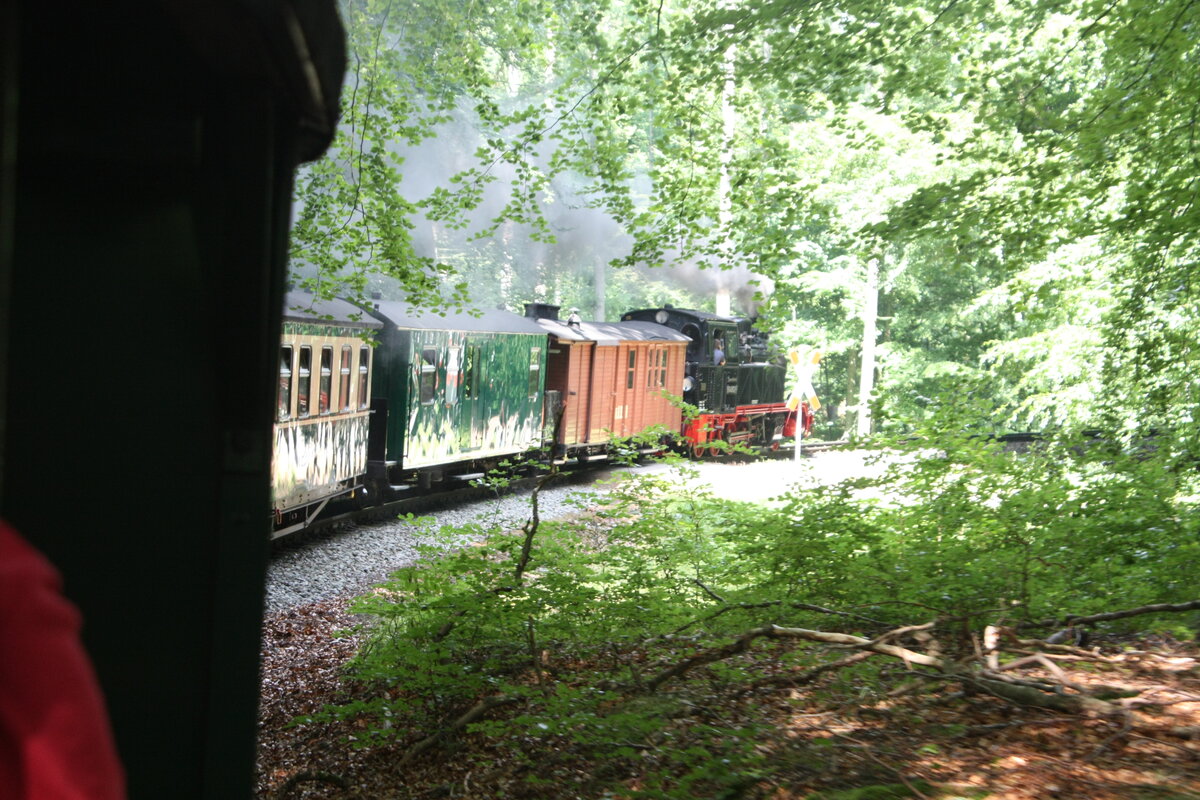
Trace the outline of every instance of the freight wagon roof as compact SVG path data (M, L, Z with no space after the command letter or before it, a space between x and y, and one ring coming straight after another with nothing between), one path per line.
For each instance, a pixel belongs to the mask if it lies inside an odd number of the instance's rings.
M379 300L373 302L369 311L373 316L398 329L528 334L544 336L544 331L532 320L505 310L493 309L479 311L479 317L469 313L447 312L443 315L433 310L417 310L402 302Z
M563 341L593 341L601 345L615 345L621 342L634 341L668 341L689 342L690 338L672 329L652 322L630 321L616 323L583 321L576 326L569 325L565 321L542 318L536 322L548 333Z
M290 290L286 295L283 316L284 321L303 322L333 322L349 327L358 327L374 329L383 328L382 324L367 314L360 308L346 301L337 298L325 300L308 293Z

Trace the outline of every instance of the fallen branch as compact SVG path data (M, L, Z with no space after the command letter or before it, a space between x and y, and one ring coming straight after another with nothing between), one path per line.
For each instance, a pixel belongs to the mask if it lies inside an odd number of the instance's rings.
M985 670L978 677L985 680L1030 688L1049 693L1054 693L1059 690L1059 686L1053 683L1028 679L1024 679L990 672Z
M1131 715L1126 713L1123 720L1122 727L1115 733L1108 737L1094 748L1089 755L1083 759L1084 763L1088 763L1094 761L1099 755L1116 741L1128 734L1132 730L1133 724L1133 719Z
M1054 661L1095 663L1115 665L1123 662L1122 658L1113 658L1091 653L1084 655L1072 653L1055 653L1024 649L1006 649L1005 652L1016 654L1022 657L992 668L998 671L1019 668L1041 659L1046 659Z
M494 708L518 702L518 697L501 695L486 698L482 700L447 726L413 745L398 762L398 766L404 767L419 755L430 749L440 741L453 734L480 718Z
M972 685L1001 699L1023 706L1047 709L1073 714L1091 714L1101 716L1111 714L1115 710L1111 704L1087 696L1058 694L1019 684L970 676L963 674L955 674L950 677Z
M1166 741L1160 738L1130 732L1125 735L1132 738L1150 742L1177 750L1192 760L1196 760L1197 756L1194 750L1172 742Z
M690 581L699 587L711 598L717 602L724 604L725 600L705 584L696 578L692 578Z
M899 658L907 664L912 663L944 669L946 664L942 659L921 653L902 647L843 633L815 631L807 629L772 626L772 635L781 638L796 638L832 644L850 645L858 648Z
M860 649L870 649L873 645L885 643L890 640L895 639L905 634L924 631L934 627L937 623L936 621L918 625L913 625L895 629L888 631L863 645L853 645Z
M760 638L794 638L834 645L851 645L865 652L883 654L903 660L909 666L916 665L935 668L940 674L935 677L969 684L997 697L1019 705L1051 709L1074 714L1110 714L1116 709L1110 704L1089 696L1058 694L1054 685L1024 681L1001 675L973 675L960 671L957 666L937 657L902 647L843 633L769 625L746 631L729 644L701 652L660 672L644 683L644 690L653 692L673 678L681 677L697 667L723 660L747 652L754 641Z
M964 730L950 737L956 739L971 736L983 736L998 731L1015 727L1038 726L1050 726L1066 724L1078 724L1074 717L1055 717L1057 718L1028 720L1016 719L1007 722L967 726Z
M696 625L710 621L729 612L740 610L756 610L770 608L785 607L854 619L870 623L874 625L885 626L887 623L863 615L835 610L815 605L791 601L781 601L777 600L754 603L741 603L726 605L710 614L692 621L672 631L672 635L680 633ZM699 585L722 603L723 601L702 584Z
M680 677L697 667L729 658L747 651L756 638L798 638L830 644L862 646L862 650L890 655L912 663L943 669L943 660L897 646L880 643L873 644L871 640L848 634L769 625L753 629L742 634L732 643L697 654L661 672L646 682L645 686L648 691L656 691L660 686L673 678Z
M1085 657L1099 657L1096 652L1072 645L1051 643L1043 640L1013 639L1016 643L1027 649L1027 652L1048 652Z
M1176 604L1153 604L1123 611L1109 612L1086 616L1069 615L1062 620L1050 620L1033 623L1023 623L1016 627L1046 628L1067 627L1084 624L1122 619L1140 615L1155 613L1173 613L1200 609L1200 599Z
M1138 650L1126 650L1120 655L1119 660L1126 661L1133 657L1142 658L1148 658L1164 662L1170 665L1188 669L1194 669L1197 659L1193 657L1165 656L1161 654L1150 651Z
M780 675L775 675L752 682L748 687L742 690L739 694L743 695L757 689L769 686L803 685L811 682L822 674L854 664L872 657L873 653L867 652L858 652L833 662L828 663L799 672L791 672Z
M349 782L338 774L316 770L314 771L303 771L292 775L284 782L274 796L278 800L284 800L299 784L307 782L317 782L330 784L342 789L349 789Z
M1062 669L1051 660L1042 655L1034 656L1036 662L1053 675L1057 682L1062 685L1080 692L1086 692L1087 690L1070 680Z
M643 684L645 691L656 692L660 686L673 678L682 676L697 667L723 660L747 651L754 640L758 638L773 636L774 626L766 626L751 630L741 635L732 643L697 654L659 673Z

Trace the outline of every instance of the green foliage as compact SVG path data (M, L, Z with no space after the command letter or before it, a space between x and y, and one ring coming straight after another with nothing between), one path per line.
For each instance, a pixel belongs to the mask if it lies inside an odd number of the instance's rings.
M929 401L964 376L986 376L1012 427L1194 430L1197 313L1195 176L1198 157L1191 115L1200 10L1185 0L1112 4L1087 0L957 2L935 10L919 4L834 0L733 5L706 0L659 3L561 0L454 7L419 0L345 0L351 54L341 128L329 156L305 169L297 183L291 265L317 292L359 295L373 289L428 305L468 303L490 306L536 300L600 311L661 304L705 306L669 281L645 281L659 264L751 269L775 284L762 313L785 345L818 346L825 354L822 390L827 405L844 414L856 405L866 261L880 261L877 402L892 426L929 412ZM1200 456L1200 435L1179 436L1179 459ZM637 268L610 273L608 262Z
M516 711L473 722L472 730L553 750L566 747L611 765L611 774L596 776L597 786L617 785L625 775L637 774L639 797L716 796L771 772L772 764L756 748L753 723L723 724L696 714L708 693L733 692L757 679L764 667L801 672L830 660L831 655L808 647L747 648L741 655L711 661L669 681L670 691L649 692L661 671L724 645L748 630L770 623L875 636L892 627L934 618L945 648L970 647L963 638L988 623L1018 624L1146 604L1191 600L1195 588L1187 579L1200 554L1197 476L1175 470L1167 447L1124 452L1111 443L1077 438L1040 442L1018 454L991 437L989 421L1003 417L986 393L969 386L935 399L917 437L887 443L881 475L851 480L831 488L794 489L771 507L713 500L705 491L679 491L677 479L663 473L622 475L597 507L582 499L578 515L517 530L483 526L446 533L475 542L445 557L432 554L357 600L354 610L369 620L370 637L353 664L351 678L369 688L368 698L328 711L326 716L369 720L355 741L368 746L440 730L482 698L505 698ZM816 694L882 698L895 679L891 663L874 660L838 671Z
M330 154L299 177L291 263L322 293L380 289L379 271L401 282L389 290L423 304L466 302L468 283L480 305L541 299L596 310L598 293L613 307L703 304L687 292L645 279L662 263L749 268L775 281L762 321L784 346L814 346L825 353L816 388L828 407L856 405L868 261L879 262L879 340L874 412L891 465L881 477L790 493L771 509L719 502L649 477L617 484L602 509L520 531L481 527L468 531L479 543L403 570L358 604L374 627L353 674L374 694L335 713L369 717L361 742L409 737L412 726L435 729L483 696L518 698L517 715L478 723L479 731L592 748L613 763L612 781L638 764L642 797L719 796L770 767L747 744L747 730L690 717L689 693L744 683L764 656L752 652L695 670L671 699L642 691L653 673L768 622L873 634L920 617L1019 622L1190 599L1187 579L1200 559L1195 461L1200 455L1198 232L1196 123L1200 6L1184 0L1010 0L926 5L842 0L729 4L713 0L467 4L355 0L344 5L353 51L341 131ZM550 211L559 202L583 208L622 252L570 241L574 225ZM1026 453L1012 454L993 436L1021 425L1051 432ZM834 679L879 692L891 676L871 661ZM799 646L770 656L797 671L825 662L822 654ZM450 176L416 190L419 164L444 163ZM656 761L642 755L662 736L673 745ZM1104 443L1077 433L1092 425L1113 433ZM607 260L639 271L597 272Z
M894 538L876 577L898 597L945 611L992 609L1014 619L1041 619L1074 608L1095 610L1154 602L1160 597L1182 598L1189 590L1165 565L1179 566L1196 552L1198 530L1190 516L1193 476L1177 472L1163 452L1118 453L1107 444L1077 436L1036 443L1020 457L1006 452L1002 442L990 438L986 420L999 416L984 395L967 390L942 397L932 423L917 430L919 438L894 443L894 448L915 460L892 468L877 485L909 499L893 508L880 507L871 515L876 525Z

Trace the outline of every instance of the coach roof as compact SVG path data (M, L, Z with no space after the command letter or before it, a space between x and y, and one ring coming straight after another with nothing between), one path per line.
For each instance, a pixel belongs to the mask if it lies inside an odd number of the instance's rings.
M582 321L574 325L564 321L542 318L536 322L548 333L563 341L592 341L602 345L614 345L620 342L635 341L670 341L689 342L690 338L668 327L651 322L637 321L630 321L614 323Z
M434 310L414 309L408 304L395 301L379 300L372 302L369 313L378 319L399 329L504 333L544 335L544 331L532 320L505 310L493 309L465 313L441 312Z
M338 299L323 299L308 293L297 291L290 291L286 293L283 315L283 320L291 322L306 322L311 323L332 322L349 327L358 327L374 329L383 328L382 324L366 313L360 308L344 300Z

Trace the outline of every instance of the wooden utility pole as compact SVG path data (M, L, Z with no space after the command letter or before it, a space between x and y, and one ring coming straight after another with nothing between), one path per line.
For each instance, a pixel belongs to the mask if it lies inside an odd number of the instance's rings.
M735 71L736 45L730 44L724 52L722 70L724 77L721 96L722 132L718 194L718 224L724 234L720 247L722 262L719 266L715 304L715 311L718 315L727 316L731 314L731 292L728 284L729 276L725 271L732 267L734 244L732 232L733 213L732 206L732 188L731 169L737 114L734 102L736 90L736 75ZM718 6L726 11L737 7L737 0L720 0ZM732 26L726 25L726 31L732 31Z

